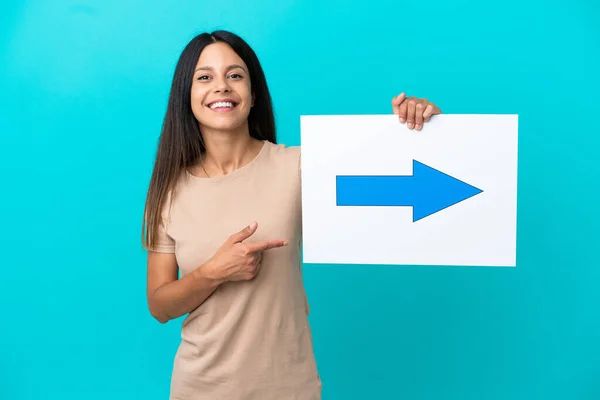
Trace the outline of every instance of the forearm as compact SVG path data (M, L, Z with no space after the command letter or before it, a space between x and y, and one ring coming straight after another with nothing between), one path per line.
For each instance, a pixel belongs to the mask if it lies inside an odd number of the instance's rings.
M192 311L202 304L218 287L219 282L208 278L203 274L203 267L201 267L180 279L170 282L159 287L154 291L150 297L149 302L151 314L161 323L165 323L172 319L178 318Z

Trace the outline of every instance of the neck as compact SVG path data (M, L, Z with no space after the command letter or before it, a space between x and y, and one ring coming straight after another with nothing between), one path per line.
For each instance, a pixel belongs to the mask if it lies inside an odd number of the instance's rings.
M237 132L230 132L214 131L203 129L202 134L206 150L205 154L201 158L199 166L193 169L197 174L212 177L229 174L250 162L260 151L262 147L262 142L250 136L247 126Z

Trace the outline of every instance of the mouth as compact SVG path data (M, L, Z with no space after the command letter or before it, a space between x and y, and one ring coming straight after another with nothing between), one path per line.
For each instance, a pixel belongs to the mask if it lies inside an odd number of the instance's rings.
M207 105L208 108L214 111L222 112L226 111L230 111L234 109L238 104L238 103L230 99L222 99L220 100L214 101L208 104Z

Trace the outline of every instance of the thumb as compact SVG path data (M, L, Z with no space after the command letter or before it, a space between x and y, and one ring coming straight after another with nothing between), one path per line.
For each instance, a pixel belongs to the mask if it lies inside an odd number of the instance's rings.
M257 228L257 222L252 222L251 224L240 231L236 233L231 236L231 241L235 244L243 241L250 237L256 230Z

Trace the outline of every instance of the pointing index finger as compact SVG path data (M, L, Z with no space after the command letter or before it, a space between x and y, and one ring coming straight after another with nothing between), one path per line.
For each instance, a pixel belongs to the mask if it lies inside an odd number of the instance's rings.
M282 240L267 240L259 242L249 243L247 244L251 252L259 252L268 250L274 248L286 246L289 241L281 239Z

